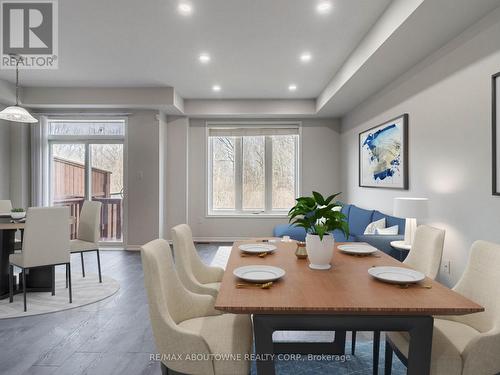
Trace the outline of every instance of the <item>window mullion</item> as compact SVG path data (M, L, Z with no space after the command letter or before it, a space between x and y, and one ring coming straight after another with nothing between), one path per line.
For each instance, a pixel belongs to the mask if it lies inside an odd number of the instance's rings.
M235 206L237 212L242 212L243 188L243 144L242 146L243 141L242 137L238 137L235 141Z
M265 139L265 212L272 212L272 139L270 136L266 136Z

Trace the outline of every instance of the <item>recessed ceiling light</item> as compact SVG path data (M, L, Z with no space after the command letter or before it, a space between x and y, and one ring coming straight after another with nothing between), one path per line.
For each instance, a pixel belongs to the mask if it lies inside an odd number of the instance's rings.
M187 16L192 14L193 10L193 8L191 4L187 2L180 2L178 6L178 12L183 15Z
M199 56L199 60L200 62L205 64L209 62L210 62L211 58L209 54L205 53L201 53Z
M300 55L300 60L303 62L308 62L312 59L312 55L308 52L305 52Z
M290 84L288 88L289 91L296 91L297 89L297 85L293 84Z
M326 14L330 12L332 7L332 5L330 1L321 1L317 4L316 8L317 12L321 14Z
M213 84L212 89L214 92L218 92L221 91L221 86L219 85L214 85Z

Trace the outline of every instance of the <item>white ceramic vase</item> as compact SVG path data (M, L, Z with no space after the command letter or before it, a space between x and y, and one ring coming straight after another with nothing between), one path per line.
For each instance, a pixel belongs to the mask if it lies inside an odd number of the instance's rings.
M324 234L322 241L318 235L307 234L306 239L306 249L310 263L309 266L311 269L320 270L327 270L331 268L331 261L332 259L335 241L333 236L329 234Z
M26 214L26 212L11 212L11 218L14 220L19 220L25 218Z

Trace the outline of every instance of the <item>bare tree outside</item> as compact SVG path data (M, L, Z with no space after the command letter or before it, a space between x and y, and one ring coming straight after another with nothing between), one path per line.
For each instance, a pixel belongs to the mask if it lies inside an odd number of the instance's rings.
M273 209L289 209L295 204L296 172L296 145L295 136L272 136L272 145L273 149L272 156L272 203Z
M213 189L212 204L215 209L235 209L235 149L236 137L217 137L211 139L212 145L212 191Z
M272 206L267 209L282 210L287 210L294 205L296 194L296 171L297 135L281 135L277 136L253 136L231 137L211 137L212 163L212 208L218 210L236 210L236 193L238 173L237 168L241 168L241 205L243 210L258 211L266 211L266 189L272 189ZM271 186L266 186L266 157L271 157L266 152L266 138L270 141L272 150L271 171Z
M242 209L265 210L265 136L248 136L242 138L243 146L243 167L242 169L243 183Z

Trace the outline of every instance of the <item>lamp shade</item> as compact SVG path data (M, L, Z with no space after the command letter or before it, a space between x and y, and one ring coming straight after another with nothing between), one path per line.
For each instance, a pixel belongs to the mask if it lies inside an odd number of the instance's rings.
M17 106L9 106L0 112L0 119L16 122L29 123L35 123L39 121L31 115L27 110L21 107Z
M404 218L423 219L427 217L428 199L426 198L394 198L394 216Z

